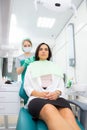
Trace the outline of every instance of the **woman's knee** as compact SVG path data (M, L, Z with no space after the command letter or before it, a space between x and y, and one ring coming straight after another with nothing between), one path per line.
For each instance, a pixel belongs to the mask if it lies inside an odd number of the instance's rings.
M63 109L59 109L59 111L62 116L67 118L74 117L74 115L71 109L67 108L61 108Z
M42 117L43 116L47 117L51 116L53 112L57 111L56 107L50 104L45 104L47 105L44 105L40 112L40 116Z

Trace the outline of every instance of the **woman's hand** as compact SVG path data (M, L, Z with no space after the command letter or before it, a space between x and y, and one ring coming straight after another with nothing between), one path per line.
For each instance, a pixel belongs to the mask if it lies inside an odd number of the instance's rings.
M60 96L61 92L57 90L58 91L50 92L46 95L46 98L50 100L55 100Z
M61 95L61 91L57 91L59 90L52 92L39 92L34 90L34 92L33 90L31 95L34 96L41 98L45 98L51 100L55 100Z
M47 98L47 95L50 93L48 92L40 92L40 97L45 98Z
M33 90L31 94L31 96L33 96L41 98L46 98L49 92L41 92L34 90Z

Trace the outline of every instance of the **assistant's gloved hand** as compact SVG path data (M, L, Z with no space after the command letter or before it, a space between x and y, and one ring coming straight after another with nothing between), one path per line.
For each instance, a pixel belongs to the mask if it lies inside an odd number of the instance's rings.
M31 62L34 62L35 61L35 57L33 56L29 58Z
M29 65L30 61L29 57L28 59L25 59L23 66L23 67L27 67Z
M35 61L35 57L33 55L32 57L25 59L23 66L26 67L32 62Z

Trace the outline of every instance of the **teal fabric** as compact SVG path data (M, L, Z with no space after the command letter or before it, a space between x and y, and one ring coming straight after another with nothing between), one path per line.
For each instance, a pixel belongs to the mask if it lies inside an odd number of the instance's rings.
M45 123L41 120L35 121L33 120L31 115L29 113L27 109L23 108L21 108L18 119L17 123L16 130L48 130L48 129Z
M38 120L37 123L37 130L48 130L47 126L44 121L40 120Z
M21 108L18 119L17 123L16 130L48 130L47 126L44 121L40 120L35 121L33 120L31 115L30 114L27 109L23 108ZM85 130L81 124L78 120L77 118L76 120L78 125L80 126L81 130Z
M19 96L24 99L24 104L26 104L28 99L28 97L24 89L24 79L27 68L27 65L21 75L22 82L21 85L19 92ZM34 56L30 57L32 58L28 58L30 61L31 62L29 63L34 62L35 58L34 60ZM20 63L22 67L23 65L25 61L26 60L21 60ZM31 64L29 64L29 65L30 65Z
M22 108L21 108L18 119L17 123L16 130L36 130L36 122L32 120L32 117L26 109Z
M76 119L77 124L78 124L81 129L82 130L86 130L84 128L78 119Z
M24 85L24 81L22 81L20 90L19 91L19 95L23 100L24 98L24 104L26 104L29 97L27 95L23 87Z

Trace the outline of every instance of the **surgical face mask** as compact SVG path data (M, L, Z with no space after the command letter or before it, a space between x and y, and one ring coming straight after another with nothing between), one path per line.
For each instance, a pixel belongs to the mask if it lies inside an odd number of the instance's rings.
M31 52L32 47L23 47L23 51L26 52Z

